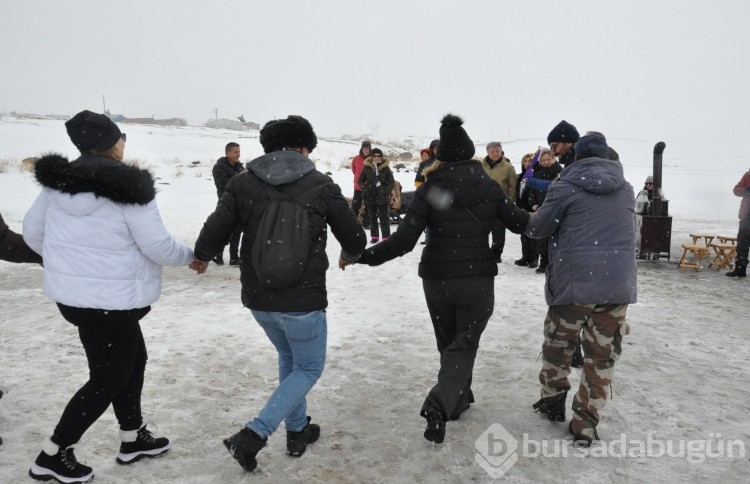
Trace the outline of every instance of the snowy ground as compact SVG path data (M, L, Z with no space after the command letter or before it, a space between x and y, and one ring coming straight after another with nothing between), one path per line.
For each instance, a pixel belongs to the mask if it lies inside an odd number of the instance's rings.
M420 250L378 268L358 267L329 271L329 350L326 370L309 397L310 415L322 426L322 436L300 460L286 457L283 431L274 436L259 457L259 469L248 475L231 459L221 442L255 414L276 384L276 352L239 300L239 273L236 268L211 266L202 277L185 268L166 268L162 296L142 323L149 352L143 411L175 444L166 457L122 468L113 461L118 448L116 422L110 409L84 436L75 454L96 471L96 482L119 483L186 482L486 482L492 478L476 461L475 441L493 424L501 424L517 442L516 462L500 480L512 482L745 482L750 470L748 456L712 457L733 440L750 446L748 411L748 280L733 280L714 270L678 271L679 246L694 231L736 235L738 199L730 191L747 167L725 162L741 151L745 140L728 140L703 146L666 141L664 183L673 218L672 261L639 261L639 303L631 306L627 317L632 328L616 368L613 397L606 405L598 432L609 445L608 456L582 456L567 443L567 424L551 424L532 412L531 405L539 397L538 375L544 313L543 276L511 264L520 254L519 237L509 234L496 286L496 307L478 354L473 386L477 401L460 421L448 423L445 444L433 445L422 437L424 420L417 415L425 394L434 382L439 360L416 269ZM71 395L87 378L85 359L77 334L41 291L41 267L0 262L0 385L7 394L0 402L0 483L30 482L26 473ZM181 240L191 245L216 201L209 167L228 141L239 140L245 162L260 153L257 134L190 128L128 127L127 157L136 158L161 177L157 199L167 227ZM17 160L51 150L75 155L61 122L0 119L0 210L13 230L20 230L23 217L39 190L31 174L19 171ZM620 154L629 180L638 190L651 168L651 150L656 140L610 140ZM351 172L337 168L357 151L358 143L323 139L315 153L321 171L330 169L346 194L351 193ZM649 440L666 444L683 457L641 456L635 442ZM544 139L505 142L505 151L515 163ZM538 455L533 441L546 440L547 455L564 447L568 457ZM332 261L338 257L339 245L332 239L327 250ZM406 187L412 187L413 172L396 174ZM202 160L200 168L176 167Z

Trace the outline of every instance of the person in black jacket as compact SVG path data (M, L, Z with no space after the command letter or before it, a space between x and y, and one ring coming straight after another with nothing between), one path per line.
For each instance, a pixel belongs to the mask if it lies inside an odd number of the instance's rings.
M265 332L279 354L279 385L258 415L247 423L239 432L224 440L224 445L245 470L252 471L257 465L256 456L284 420L287 433L287 455L301 456L309 443L316 441L321 429L307 414L306 396L322 373L325 361L327 337L326 309L328 305L326 289L326 274L329 264L325 249L328 225L342 248L339 263L355 262L366 247L366 235L337 185L327 176L316 170L308 155L317 146L317 138L309 122L300 116L290 116L286 119L269 121L260 132L260 142L266 154L248 163L247 171L232 178L214 212L207 219L195 245L195 255L198 261L191 266L200 273L205 271L210 260L221 250L237 226L242 226L241 265L242 301ZM250 254L262 214L270 199L269 184L286 197L294 199L317 187L317 195L304 206L309 218L309 246L307 260L301 277L288 287L272 288L258 278Z
M0 213L0 260L16 263L42 263L42 257L31 249L25 242L22 236L11 230L5 222ZM0 389L0 399L4 394ZM4 442L0 436L0 446Z
M371 243L379 242L380 238L379 227L384 241L390 236L390 227L389 206L391 195L395 181L387 159L383 158L383 154L380 149L376 148L371 151L371 156L366 159L358 181L363 190L363 199L366 205L370 220Z
M501 186L489 178L479 162L471 159L475 152L474 145L462 126L463 122L460 117L450 114L443 117L438 148L438 161L425 173L426 181L416 190L414 199L409 203L403 222L389 239L366 250L358 262L374 266L404 255L415 247L423 230L428 226L431 234L423 251L418 273L423 280L423 288L440 355L440 368L436 383L427 396L420 413L428 422L423 437L436 443L442 443L445 435L445 421L458 418L474 401L471 385L473 368L480 338L494 309L494 278L498 272L495 257L489 247L488 236L493 226L499 221L514 233L522 233L528 220L528 213L520 209L504 193Z
M225 146L225 156L218 159L213 168L212 172L217 192L217 196L220 200L231 178L245 170L239 161L241 152L239 143L231 142ZM239 254L239 246L242 233L242 228L238 227L232 235L229 241L230 265L239 265L240 261ZM223 255L221 252L212 260L218 265L224 265Z

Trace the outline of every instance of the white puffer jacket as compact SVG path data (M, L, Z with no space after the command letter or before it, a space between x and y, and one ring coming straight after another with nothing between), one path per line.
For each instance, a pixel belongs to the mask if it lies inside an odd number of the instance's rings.
M23 234L27 244L44 258L43 288L46 295L55 301L72 307L118 310L146 307L158 299L161 291L162 266L183 266L193 260L192 250L187 246L177 242L164 226L156 204L153 178L148 172L106 158L85 155L71 163L60 155L47 155L36 163L36 178L45 187L25 216Z

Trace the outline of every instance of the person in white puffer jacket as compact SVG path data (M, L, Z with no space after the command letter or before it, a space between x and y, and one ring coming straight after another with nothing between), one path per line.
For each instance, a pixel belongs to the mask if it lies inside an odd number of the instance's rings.
M191 248L176 241L163 224L156 202L153 176L147 171L122 163L126 137L107 116L84 110L65 123L69 136L82 155L71 163L62 155L48 154L36 161L35 175L43 190L25 216L23 234L25 242L44 259L43 290L56 303L63 317L76 326L88 360L89 378L68 403L51 437L44 441L42 450L29 472L34 479L64 482L86 482L93 477L93 469L76 461L72 447L111 404L120 427L120 451L115 460L121 464L129 464L141 458L162 455L172 446L167 438L155 438L144 424L141 412L141 399L147 355L140 322L160 295L162 266L187 266L194 258Z

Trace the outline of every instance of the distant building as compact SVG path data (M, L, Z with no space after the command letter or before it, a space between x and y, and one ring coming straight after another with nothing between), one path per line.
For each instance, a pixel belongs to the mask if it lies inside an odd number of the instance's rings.
M187 126L187 121L183 118L154 119L154 117L148 118L134 118L124 117L118 122L129 124L145 124L165 126Z
M260 128L259 124L252 122L243 122L227 119L221 118L223 119L211 120L207 121L205 124L206 127L219 129L229 129L241 131L255 130L259 130Z

